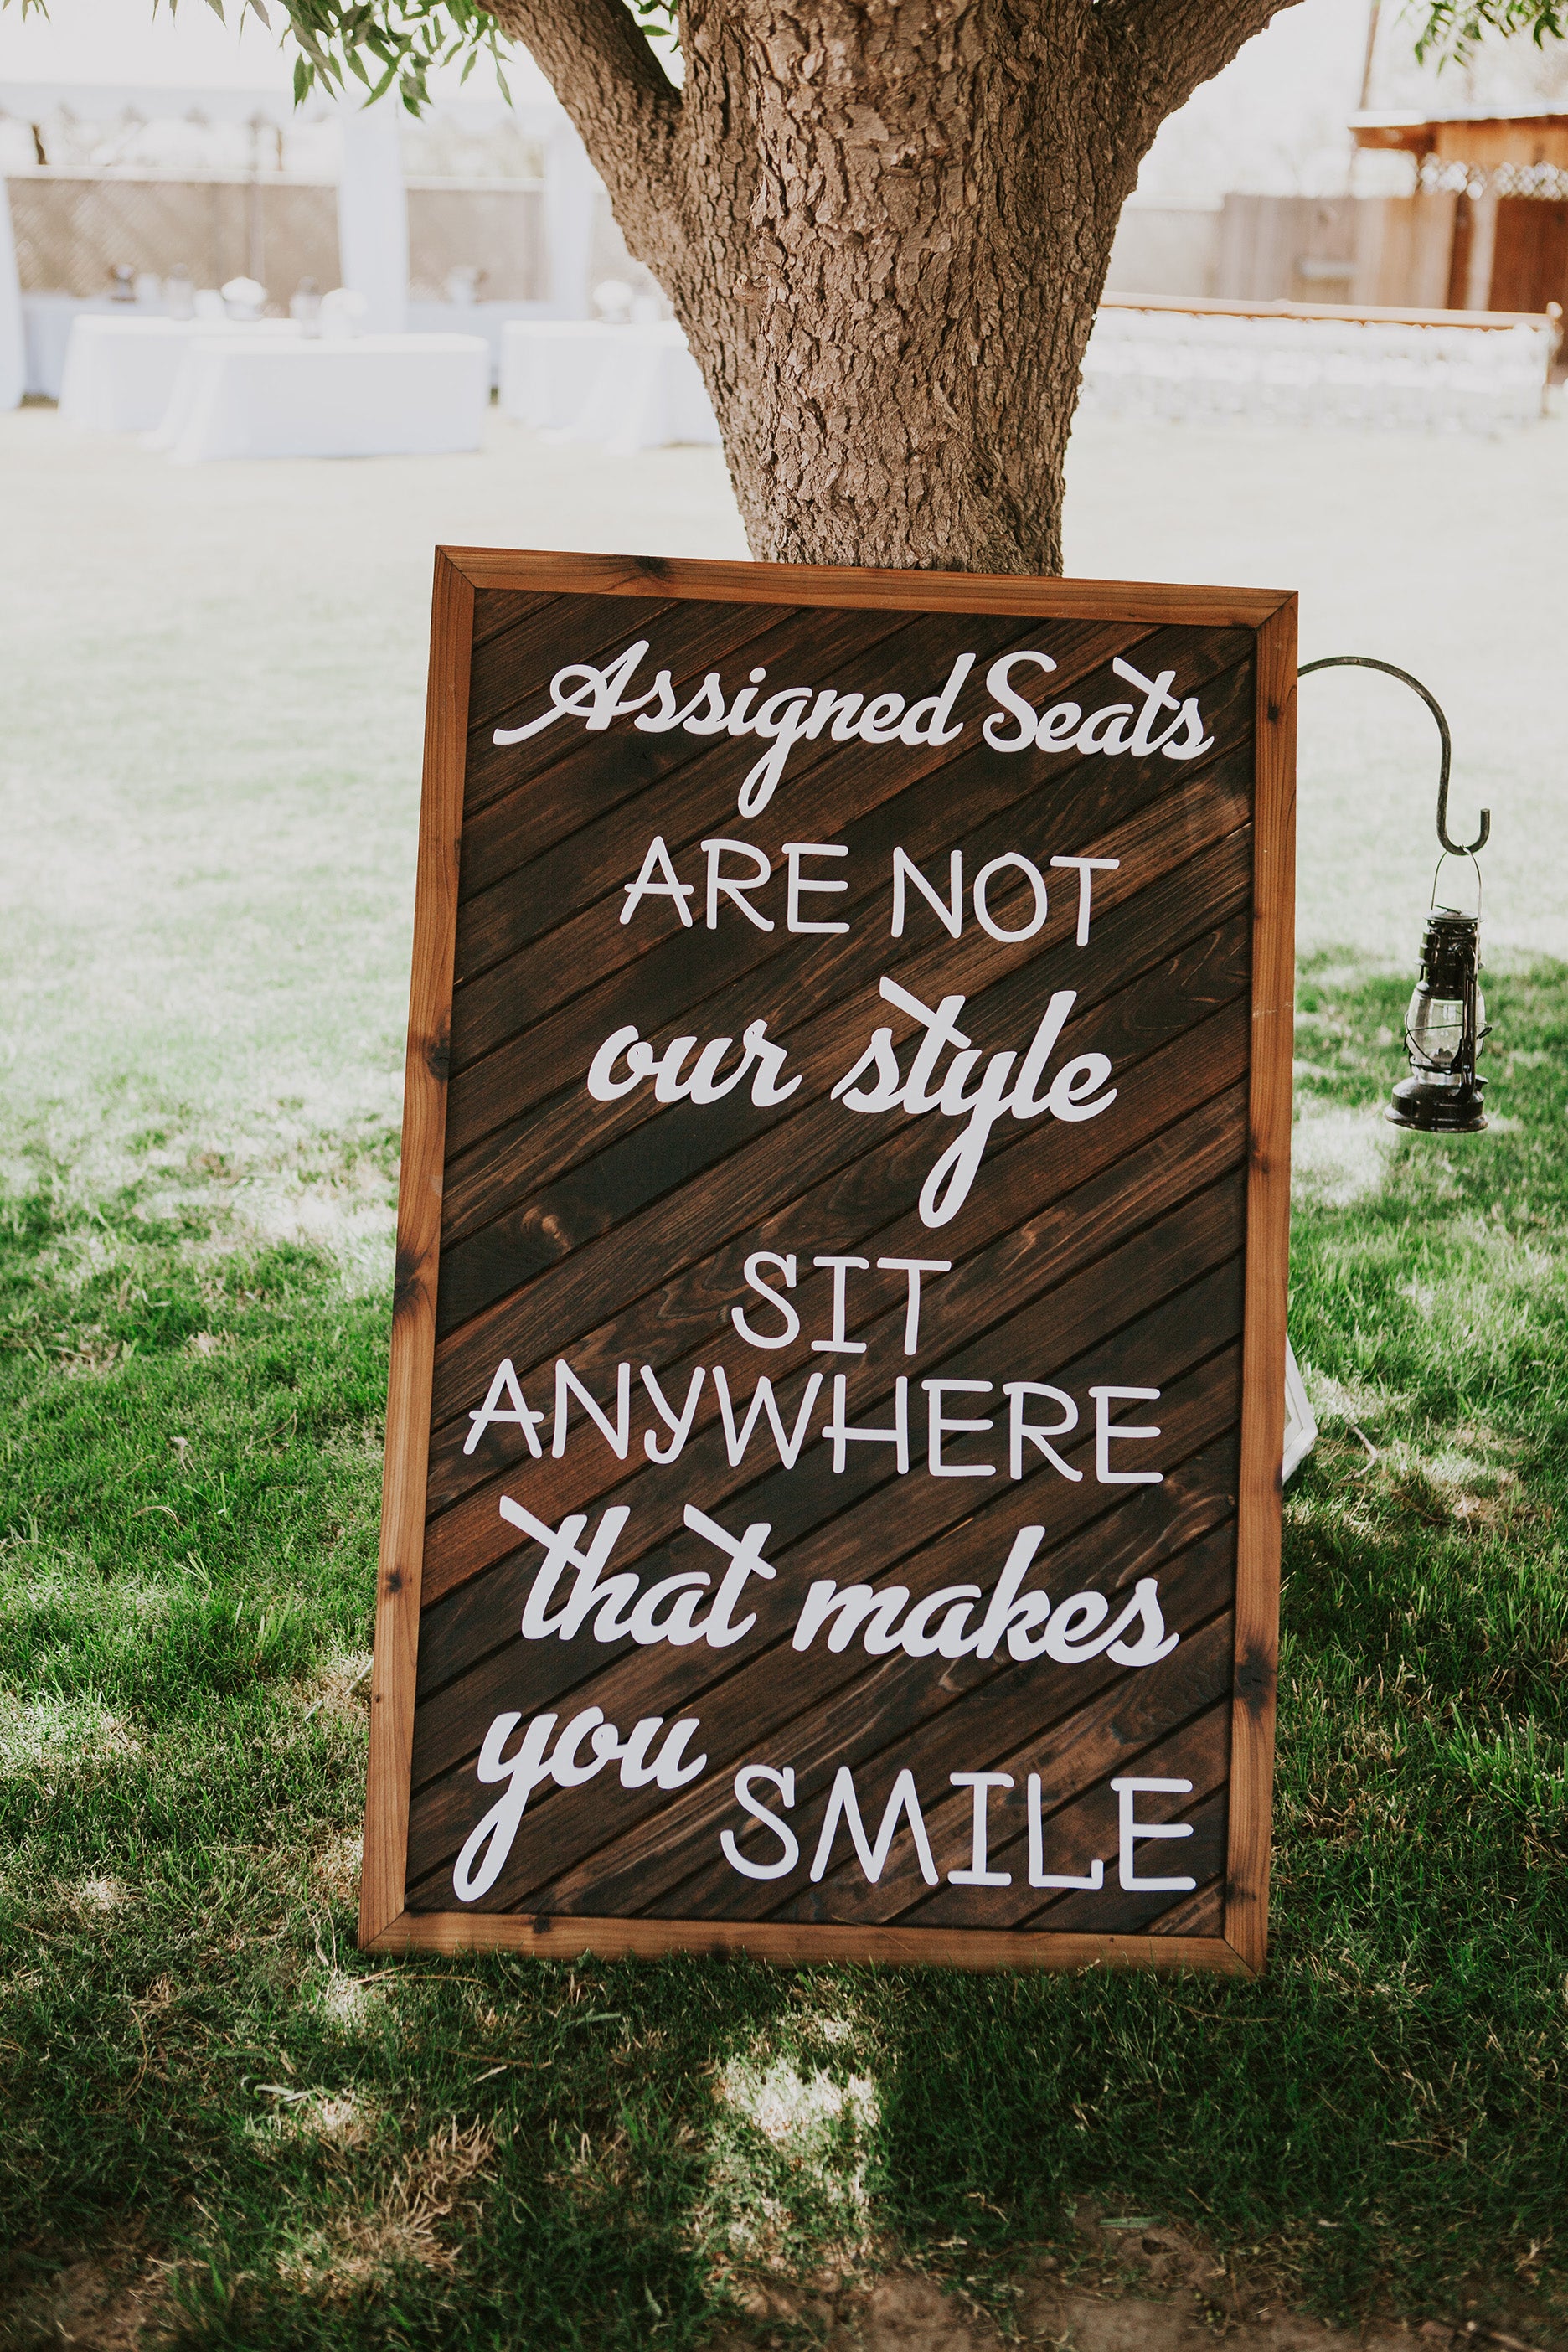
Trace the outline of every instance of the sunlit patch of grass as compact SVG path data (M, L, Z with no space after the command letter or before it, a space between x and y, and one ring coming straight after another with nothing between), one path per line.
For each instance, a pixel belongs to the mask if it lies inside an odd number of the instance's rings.
M1385 1182L1399 1140L1375 1104L1345 1108L1333 1099L1310 1093L1303 1095L1292 1142L1293 1191L1298 1207L1343 1208L1375 1195ZM1298 1067L1298 1085L1304 1075ZM1312 1077L1329 1075L1313 1071Z
M880 2102L871 2076L831 2063L812 2063L808 2034L803 2047L798 2019L790 2019L782 2038L773 2031L717 2068L712 2086L718 2111L708 2134L710 2189L700 2223L719 2283L735 2284L760 2272L797 2282L827 2265L838 2273L861 2263L871 2250L872 2232L865 2166L880 2122ZM853 2037L854 2028L842 2020L847 2031L826 2037L835 2051Z
M68 1700L53 1694L29 1700L16 1694L0 1719L0 1771L11 1774L46 1769L54 1762L78 1770L143 1753L143 1742L121 1717L87 1699Z
M441 2273L455 2268L461 2232L479 2219L483 2179L494 2158L493 2136L482 2124L460 2129L454 2122L404 2160L367 2210L339 2210L327 2228L304 2229L292 2235L277 2257L277 2278L282 2287L326 2306L352 2305L405 2268ZM294 2132L342 2149L363 2144L366 2136L362 2118L356 2133L352 2101L316 2102L310 2115L290 2118ZM331 2118L350 2118L331 2129Z

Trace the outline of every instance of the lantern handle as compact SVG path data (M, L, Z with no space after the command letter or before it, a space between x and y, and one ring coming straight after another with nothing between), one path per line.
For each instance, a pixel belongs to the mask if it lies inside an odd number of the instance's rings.
M1474 870L1477 886L1477 921L1480 919L1482 902L1482 877L1479 861L1471 851L1452 852L1446 850L1441 852L1435 866L1431 896L1429 902L1429 912L1436 909L1436 889L1442 866L1449 856L1468 856Z
M1347 666L1366 667L1397 678L1415 691L1431 710L1440 733L1441 753L1436 808L1436 832L1442 848L1447 854L1472 856L1487 844L1490 828L1490 810L1480 810L1480 828L1475 840L1467 845L1452 840L1447 830L1447 805L1451 756L1451 738L1447 719L1435 697L1420 681L1401 667L1375 657L1358 656L1324 656L1299 667L1299 678L1330 667Z

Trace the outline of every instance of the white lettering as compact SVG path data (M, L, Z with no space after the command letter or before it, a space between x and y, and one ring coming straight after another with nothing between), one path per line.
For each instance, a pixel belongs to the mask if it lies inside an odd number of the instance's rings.
M1152 731L1162 710L1179 714L1182 705L1167 691L1174 679L1174 669L1161 672L1156 679L1149 679L1121 656L1115 656L1111 666L1115 675L1142 692L1146 698L1134 727L1127 748L1134 757L1143 757L1159 749L1165 738L1155 738Z
M931 1475L945 1477L971 1477L995 1475L994 1465L952 1465L942 1462L942 1442L948 1433L981 1433L989 1432L994 1424L991 1419L952 1419L944 1417L942 1402L948 1392L990 1393L994 1384L988 1381L950 1378L923 1381L921 1384L928 1395L928 1467Z
M749 843L721 837L703 840L700 845L708 859L706 924L710 930L718 926L718 905L721 896L728 896L746 919L761 931L771 932L775 927L773 921L760 913L750 902L751 895L763 887L771 876L772 866L767 855ZM754 871L750 879L721 874L720 861L726 852L752 861Z
M799 1843L790 1827L752 1797L752 1784L758 1780L770 1781L779 1791L786 1810L795 1807L795 1781L793 1768L779 1771L765 1764L743 1767L734 1780L734 1795L746 1812L770 1829L779 1840L784 1852L779 1861L765 1864L751 1862L742 1853L732 1832L726 1828L721 1834L721 1848L731 1867L745 1877L760 1882L785 1877L799 1861Z
M499 1423L521 1427L532 1458L542 1459L542 1449L535 1432L545 1417L527 1406L510 1358L500 1361L481 1408L470 1412L471 1428L463 1448L465 1455L472 1455L489 1426ZM509 1401L504 1408L501 1402L503 1397Z
M847 1822L862 1873L871 1885L878 1884L889 1853L900 1812L907 1816L923 1878L931 1886L939 1882L912 1774L908 1769L899 1772L889 1798L874 1848L868 1844L850 1767L841 1766L836 1775L810 1874L812 1883L819 1883L826 1874L840 1820Z
M514 730L495 729L491 740L498 746L508 746L532 738L562 716L582 717L588 731L604 731L616 717L642 709L658 688L633 700L623 699L624 690L648 647L648 641L638 640L604 671L590 664L570 665L556 673L551 684L552 705L542 716Z
M488 1730L475 1769L481 1784L505 1783L503 1794L475 1827L460 1851L454 1871L454 1890L459 1901L470 1903L481 1898L499 1875L510 1851L528 1798L552 1773L542 1758L558 1718L553 1713L534 1717L517 1752L503 1763L502 1751L522 1717L518 1713L498 1715Z
M1183 1839L1194 1833L1192 1823L1146 1823L1135 1819L1136 1797L1142 1793L1191 1793L1193 1783L1186 1780L1124 1777L1113 1779L1109 1785L1118 1793L1120 1807L1119 1882L1123 1892L1194 1892L1197 1881L1190 1876L1140 1878L1135 1874L1135 1841Z
M863 1645L869 1654L889 1654L902 1648L902 1633L895 1629L895 1622L910 1598L908 1587L890 1586L879 1592L862 1583L839 1589L831 1578L814 1581L808 1591L793 1639L793 1648L804 1653L830 1617L838 1619L828 1635L827 1647L836 1654L842 1653L864 1625Z
M660 1055L629 1024L611 1034L595 1055L585 1082L592 1098L604 1101L621 1098L648 1077L655 1079L655 1099L664 1105L688 1100L705 1107L723 1098L740 1085L747 1071L754 1068L750 1098L757 1107L769 1108L788 1098L802 1083L799 1074L781 1087L776 1081L788 1058L785 1050L767 1039L765 1020L749 1024L741 1040L741 1058L733 1069L721 1078L720 1066L735 1041L727 1035L712 1040L701 1048L689 1076L682 1075L685 1063L699 1040L690 1034L674 1037ZM624 1055L627 1075L618 1078L615 1066Z
M758 1067L751 1090L751 1098L754 1106L765 1108L784 1101L798 1088L803 1080L798 1074L782 1087L776 1083L787 1059L785 1049L766 1039L766 1022L759 1020L749 1024L743 1034L743 1042Z
M950 1782L956 1787L968 1787L973 1792L972 1858L969 1868L949 1872L949 1883L964 1885L1006 1886L1012 1884L1011 1873L994 1872L988 1868L987 1805L990 1789L1010 1790L1015 1784L1012 1775L984 1772L951 1772Z
M635 1025L628 1024L612 1033L597 1051L590 1066L585 1086L593 1099L605 1102L616 1099L631 1092L646 1076L652 1057L645 1045L638 1062L631 1061L631 1048L639 1043L639 1034ZM627 1058L628 1076L618 1080L615 1076L615 1065L624 1053Z
M700 1055L689 1079L681 1089L682 1096L696 1103L705 1105L721 1099L739 1086L754 1058L751 1047L743 1044L742 1056L731 1074L721 1080L718 1076L719 1066L733 1040L721 1035L707 1044Z
M1163 1482L1163 1473L1158 1470L1116 1472L1109 1467L1109 1451L1111 1441L1152 1441L1162 1434L1159 1426L1110 1423L1110 1408L1115 1402L1156 1402L1162 1392L1156 1389L1099 1384L1090 1386L1089 1392L1096 1402L1096 1477L1101 1485L1123 1485Z
M930 1084L943 1052L950 1047L959 1050L969 1048L970 1038L956 1027L954 1017L965 1001L962 995L943 996L934 1011L884 974L879 984L882 998L921 1025L927 1031L918 1048L901 1097L904 1108L913 1116L941 1107L941 1092L930 1093Z
M831 740L844 742L853 740L857 731L857 715L865 698L860 692L839 693L832 689L825 689L817 697L803 733L811 740L817 740L832 719Z
M843 1099L850 1109L866 1114L899 1108L903 1099L903 1081L889 1027L881 1025L875 1030L866 1049L853 1067L832 1087L831 1099ZM858 1082L868 1072L876 1081L869 1088L862 1087Z
M1142 1578L1136 1583L1132 1599L1096 1645L1117 1663L1142 1668L1158 1662L1176 1648L1180 1637L1174 1633L1167 1634L1157 1595L1157 1581L1152 1578ZM1133 1643L1123 1642L1121 1636L1133 1622L1142 1619L1143 1630Z
M861 1582L839 1588L832 1579L817 1579L809 1588L794 1632L793 1647L804 1653L826 1626L828 1649L842 1653L858 1635L869 1654L889 1654L902 1648L909 1656L992 1659L1005 1636L1010 1657L1022 1664L1046 1657L1061 1665L1079 1665L1105 1654L1120 1665L1140 1670L1159 1663L1177 1646L1180 1635L1165 1633L1155 1579L1142 1577L1112 1621L1107 1596L1091 1591L1074 1594L1056 1609L1044 1591L1019 1591L1044 1538L1044 1528L1035 1524L1017 1531L994 1589L976 1624L975 1611L984 1598L981 1587L970 1583L943 1587L910 1608L910 1590L900 1583L878 1591ZM1121 1637L1139 1622L1142 1629L1131 1643Z
M730 709L726 730L731 736L738 738L753 731L752 723L747 716L751 704L754 701L757 689L765 682L766 669L759 666L750 672L750 685L738 695Z
M963 1654L972 1654L987 1662L994 1656L1002 1635L1006 1634L1009 1654L1021 1663L1040 1655L1040 1644L1029 1641L1033 1629L1047 1620L1051 1604L1046 1593L1037 1591L1019 1598L1019 1588L1045 1537L1044 1526L1035 1525L1022 1528L1016 1536L1004 1569L977 1631L965 1643Z
M1038 748L1048 752L1061 751L1072 747L1082 716L1081 705L1070 700L1066 700L1050 706L1040 714L1035 740Z
M812 1349L818 1352L863 1353L867 1351L867 1342L848 1339L847 1336L847 1278L848 1269L868 1270L868 1260L859 1256L825 1256L813 1257L814 1267L832 1271L832 1332L828 1339L813 1340Z
M908 1405L908 1376L898 1376L895 1386L895 1421L892 1429L848 1427L846 1421L847 1376L840 1374L834 1377L834 1418L823 1430L821 1434L834 1444L834 1473L840 1475L846 1467L847 1446L849 1442L892 1444L896 1448L897 1471L902 1475L909 1470Z
M803 876L799 861L805 856L841 858L849 856L847 845L807 843L784 843L784 853L787 865L786 900L786 929L790 933L826 935L847 933L850 927L846 921L808 921L801 917L799 904L802 892L842 893L850 887L846 880L813 878Z
M762 1557L762 1547L771 1534L771 1523L760 1522L749 1524L739 1539L731 1537L722 1527L689 1503L684 1509L685 1525L727 1555L731 1563L721 1579L710 1612L699 1630L710 1648L727 1648L742 1639L756 1622L754 1612L735 1624L731 1613L752 1575L772 1581L778 1571Z
M889 935L900 939L903 934L906 917L906 882L913 882L950 936L957 940L962 931L963 883L962 850L953 850L950 855L949 900L944 902L919 867L907 856L901 847L894 846L892 865L892 914Z
M1054 869L1078 869L1079 881L1076 944L1080 947L1088 945L1089 936L1092 875L1098 871L1115 871L1120 869L1120 859L1084 856L1053 856L1049 863Z
M545 1558L532 1582L522 1613L520 1632L525 1640L539 1640L556 1633L563 1640L573 1639L592 1609L601 1606L595 1638L605 1642L620 1638L625 1629L617 1621L617 1611L636 1596L638 1580L629 1572L600 1582L600 1573L630 1516L627 1507L615 1505L605 1511L585 1553L575 1548L587 1523L585 1514L570 1514L554 1531L510 1496L502 1495L498 1504L500 1516L544 1548ZM570 1600L553 1618L548 1612L559 1580L566 1567L575 1567L578 1575Z
M961 1640L973 1602L983 1597L980 1586L963 1584L941 1589L914 1605L900 1627L901 1645L907 1654L913 1657L956 1654L954 1645ZM930 1630L931 1620L940 1615L943 1622L934 1633Z
M1020 943L1035 937L1046 923L1048 910L1047 886L1043 876L1032 861L1017 853L1008 852L990 860L980 872L973 884L973 905L976 919L990 937L1003 943ZM1016 867L1031 885L1035 901L1034 917L1025 927L1012 930L1004 929L990 915L987 905L987 890L992 878L1007 866Z
M715 736L727 731L729 724L719 674L710 671L705 676L693 699L672 723L679 725L684 731L701 737Z
M905 709L905 698L900 693L889 692L875 698L865 706L857 732L861 740L869 744L884 744L900 740L901 717Z
M515 1754L505 1758L506 1744L522 1719L519 1713L504 1713L492 1720L475 1767L480 1784L505 1783L503 1793L467 1838L455 1864L453 1886L461 1903L478 1902L495 1882L507 1862L530 1796L551 1779L563 1788L581 1787L610 1762L620 1759L622 1786L633 1789L652 1780L663 1790L674 1790L696 1779L707 1766L706 1754L683 1763L682 1752L690 1735L700 1728L698 1718L684 1718L672 1725L656 1762L647 1762L652 1739L662 1727L663 1717L642 1719L624 1746L615 1725L605 1721L601 1709L594 1706L574 1717L560 1734L552 1754L545 1755L559 1717L552 1712L532 1718ZM584 1739L591 1745L590 1760L578 1761Z
M620 925L627 925L645 897L662 896L672 898L684 928L691 928L694 920L687 901L694 895L695 886L679 881L662 835L653 837L636 880L625 887L626 905L619 917Z
M1104 1865L1100 1858L1093 1860L1088 1876L1047 1874L1044 1869L1043 1833L1041 1798L1041 1775L1033 1772L1027 1780L1028 1839L1029 1843L1029 1885L1036 1889L1071 1889L1099 1893L1103 1887Z
M1111 1106L1118 1095L1113 1087L1101 1095L1096 1093L1110 1074L1111 1065L1106 1055L1091 1052L1068 1061L1057 1074L1047 1094L1046 1104L1052 1115L1060 1121L1076 1124L1098 1116Z
M1078 1425L1079 1412L1075 1400L1053 1385L1025 1381L1005 1382L1010 1411L1010 1475L1016 1482L1024 1476L1022 1454L1025 1438L1033 1443L1062 1476L1077 1484L1084 1474L1068 1464L1056 1450L1050 1440L1072 1433ZM1062 1407L1063 1418L1047 1429L1026 1420L1026 1400L1034 1397L1044 1398Z
M725 1439L727 1457L731 1467L740 1467L759 1417L765 1413L784 1469L794 1468L808 1431L810 1420L823 1380L821 1373L814 1373L808 1381L796 1417L794 1432L786 1433L770 1379L760 1376L742 1425L737 1426L726 1376L721 1367L716 1367L713 1373Z
M621 1363L617 1368L617 1410L616 1424L612 1424L599 1405L563 1360L558 1360L555 1370L555 1407L552 1455L558 1460L565 1451L568 1416L567 1391L574 1393L619 1459L626 1460L629 1445L630 1363Z
M753 1348L769 1350L785 1348L799 1334L800 1318L791 1304L760 1276L759 1268L770 1265L778 1269L789 1289L796 1285L796 1259L794 1253L784 1255L770 1251L752 1253L745 1261L743 1279L784 1318L785 1328L776 1337L757 1334L746 1319L744 1311L739 1305L731 1307L731 1319L740 1335Z
M1016 752L1032 746L1036 741L1037 719L1034 706L1010 686L1010 676L1015 664L1033 662L1047 674L1058 667L1053 658L1038 651L1020 651L1004 656L993 663L986 675L986 688L1004 709L993 713L985 721L982 731L986 743L998 751ZM1016 720L1017 733L1005 738L999 730L1005 723L1005 714Z
M662 1449L652 1429L645 1433L645 1450L649 1460L665 1467L677 1461L689 1434L705 1374L704 1367L698 1365L690 1374L685 1404L679 1416L670 1409L651 1366L643 1364L640 1377L655 1408L671 1433L669 1444Z
M750 731L771 741L772 748L755 763L743 781L738 799L738 814L749 820L763 813L771 802L794 743L811 731L805 714L811 698L810 689L789 689L773 696L763 705Z
M921 1276L927 1273L944 1273L952 1270L952 1261L926 1261L898 1257L879 1257L877 1262L879 1270L903 1271L908 1278L908 1299L903 1349L907 1356L915 1355L918 1348L921 1299Z
M1011 1050L990 1055L976 1091L968 1097L957 1093L957 1067L952 1098L945 1087L937 1106L952 1117L969 1110L969 1123L932 1166L918 1202L921 1220L931 1230L950 1223L968 1197L992 1129L1014 1101L1008 1082L1016 1056Z
M694 1612L706 1594L711 1580L706 1571L679 1571L640 1591L624 1629L639 1646L650 1646L667 1640L673 1648L691 1645L701 1638L701 1630L694 1621ZM658 1612L667 1606L667 1613L661 1616Z
M946 683L938 695L914 702L904 715L899 729L899 739L906 744L942 745L955 740L963 730L962 720L947 726L955 700L977 656L966 652L957 656Z
M1130 704L1114 704L1099 709L1083 724L1076 739L1078 751L1086 755L1100 752L1109 757L1119 756L1129 750L1130 731L1124 722L1133 717L1133 706Z
M885 974L879 984L881 996L921 1024L924 1031L906 1079L901 1079L889 1030L879 1027L857 1065L832 1088L833 1097L859 1113L901 1107L913 1116L936 1108L948 1117L968 1116L961 1136L942 1153L922 1187L919 1205L922 1222L931 1229L951 1223L968 1196L994 1126L1007 1110L1021 1120L1048 1112L1069 1122L1096 1117L1116 1099L1115 1087L1097 1094L1111 1066L1104 1055L1080 1055L1059 1073L1042 1098L1037 1089L1074 1002L1075 991L1054 992L1015 1080L1012 1075L1017 1057L1011 1050L991 1054L973 1091L963 1091L982 1056L955 1022L965 1000L956 995L942 998L934 1011ZM938 1063L950 1047L955 1055L941 1086L932 1091ZM868 1089L858 1083L868 1070L876 1081Z
M516 729L496 728L492 740L502 747L528 740L563 718L579 719L589 731L605 731L616 719L634 715L637 729L658 735L679 729L693 736L757 737L769 747L748 772L737 794L739 814L752 819L768 807L781 782L791 750L800 740L862 741L873 745L942 746L963 732L954 707L977 656L966 652L956 656L942 688L908 703L899 691L866 695L800 685L775 690L760 701L768 673L759 667L728 706L720 672L708 671L681 706L668 667L638 696L628 692L649 643L639 639L605 667L587 662L567 664L552 677L548 708ZM1111 669L1144 696L1141 709L1130 702L1103 706L1085 719L1079 704L1063 700L1040 712L1011 682L1017 666L1032 664L1049 676L1058 664L1040 650L1018 650L992 662L985 678L995 706L982 728L985 742L995 751L1013 753L1034 746L1056 753L1074 745L1085 755L1152 754L1188 761L1211 748L1195 697L1179 700L1171 691L1173 669L1151 679L1118 656ZM648 868L644 886L674 897L683 922L690 919L665 857L660 882Z
M1165 757L1178 761L1194 760L1213 747L1215 737L1205 733L1197 702L1193 697L1183 701L1178 724L1183 730L1179 740L1173 736L1163 740L1161 747Z
M1021 1121L1041 1115L1049 1108L1049 1096L1038 1097L1036 1091L1050 1055L1055 1049L1076 999L1075 991L1054 991L1022 1063L1010 1106L1014 1118Z

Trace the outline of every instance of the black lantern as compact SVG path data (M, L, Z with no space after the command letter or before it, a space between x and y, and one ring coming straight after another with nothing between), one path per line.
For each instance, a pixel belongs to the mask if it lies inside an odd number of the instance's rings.
M1428 916L1423 945L1421 971L1407 1009L1405 1033L1411 1074L1396 1083L1384 1116L1394 1125L1426 1133L1469 1133L1486 1128L1483 1102L1485 1080L1476 1075L1477 1058L1486 1034L1485 1004L1479 980L1479 916L1435 906Z
M1395 1083L1384 1117L1395 1126L1416 1132L1445 1134L1471 1133L1486 1128L1483 1100L1486 1081L1477 1075L1477 1062L1488 1032L1479 973L1479 874L1477 868L1478 907L1474 915L1436 903L1436 876L1422 947L1421 970L1406 1012L1405 1042L1410 1074ZM1434 697L1415 677L1393 665L1367 656L1328 656L1302 667L1298 676L1332 666L1365 667L1393 676L1412 688L1432 710L1439 730L1442 750L1436 824L1441 849L1437 871L1448 856L1474 857L1489 837L1489 811L1480 811L1480 830L1472 845L1458 845L1449 837L1447 823L1451 741L1447 720Z

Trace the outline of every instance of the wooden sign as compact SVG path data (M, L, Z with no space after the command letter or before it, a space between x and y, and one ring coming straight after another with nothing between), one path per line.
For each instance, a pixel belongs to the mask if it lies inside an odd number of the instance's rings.
M361 1939L378 1948L500 1945L552 1955L714 1950L1002 1966L1126 1961L1257 1970L1265 1956L1278 1595L1292 993L1294 597L1249 592L448 550L437 559L374 1691Z

